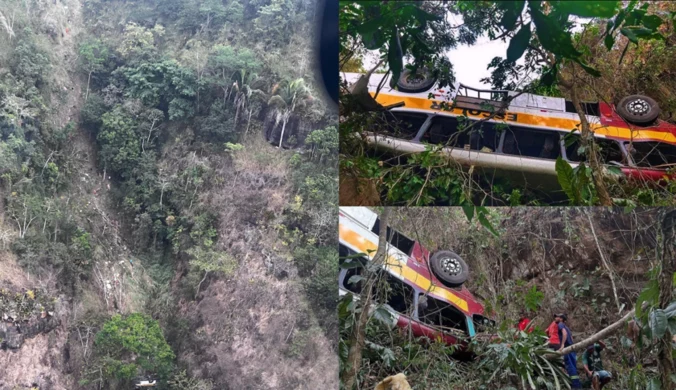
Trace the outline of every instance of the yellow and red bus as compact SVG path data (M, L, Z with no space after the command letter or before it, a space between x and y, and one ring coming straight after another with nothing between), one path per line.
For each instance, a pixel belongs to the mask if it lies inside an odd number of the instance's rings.
M401 88L397 90L389 88L389 76L372 73L368 86L369 92L382 106L401 105L386 112L384 116L388 123L384 131L366 132L366 141L374 147L398 154L421 153L430 145L438 145L448 157L466 167L474 167L475 171L529 180L531 185L551 190L551 182L556 183L555 161L560 157L575 167L585 158L579 153L579 116L571 103L562 98L548 97L510 91L474 89L459 83L449 88L439 88L437 83L429 83L416 90ZM601 102L582 104L605 165L618 167L627 177L654 182L676 177L673 172L676 167L676 125L657 119L659 108L652 99L636 95L625 99L617 106ZM343 78L350 84L356 82L362 74L342 73ZM505 110L502 105L507 96L510 100ZM627 117L635 119L640 125L630 122ZM379 85L385 86L376 94Z
M478 336L493 321L486 317L484 307L464 285L469 275L468 266L460 256L448 250L442 250L431 253L418 242L393 229L388 226L388 245L386 259L380 270L380 282L386 285L384 301L400 329L409 329L414 336L435 340L439 339L449 345L458 345L457 353L461 356L467 352L466 348L471 338ZM361 282L357 277L368 262L372 261L378 248L380 221L376 213L365 207L339 207L339 234L340 254L343 259L350 258L348 266L343 260L339 274L339 290L341 295L352 294L358 297L361 291ZM358 260L353 258L362 255Z

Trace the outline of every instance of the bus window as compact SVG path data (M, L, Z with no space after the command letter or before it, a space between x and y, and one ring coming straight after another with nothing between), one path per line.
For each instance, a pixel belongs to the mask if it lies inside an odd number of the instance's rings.
M385 120L385 124L379 129L382 131L406 140L414 138L428 117L426 114L395 111L387 111L383 113L383 117Z
M600 138L596 138L595 141L599 149L601 161L606 164L615 163L623 165L627 165L626 160L618 142L612 140ZM566 153L568 160L576 162L584 161L584 156L578 152L580 145L580 135L571 135L568 137L573 137L574 141L566 149Z
M458 120L454 117L435 116L432 120L430 127L425 133L422 140L435 144L441 144L452 147L463 147L467 142L467 134L462 132L458 132Z
M516 127L510 127L506 132L502 152L506 154L549 159L556 159L561 155L560 140L559 132L534 130Z
M500 140L500 132L496 128L496 124L489 122L473 122L470 126L469 132L470 144L470 149L473 150L488 152L492 152L496 151Z
M467 121L461 124L456 117L451 117L435 116L432 121L430 127L423 136L422 140L434 144L440 144L452 147L465 148L472 150L488 152L494 152L499 144L501 132L496 129L496 124L489 122ZM459 131L459 127L464 130Z
M388 227L387 232L388 242L401 251L407 255L411 255L415 241L410 239L402 234ZM379 235L380 231L380 220L378 217L372 229L373 234Z
M342 287L356 294L361 294L362 282L360 281L349 283L351 277L356 276L360 276L364 267L365 267L368 262L367 258L362 257L357 258L352 258L348 264L352 267L346 269L343 276L339 281ZM345 257L355 254L354 252L349 250L348 248L341 244L339 246L339 256L340 254L339 264L342 266L347 263Z
M418 312L420 321L443 328L447 331L455 329L467 334L467 326L466 317L461 311L449 304L427 295L420 294L419 299Z
M581 102L581 106L583 111L586 115L596 116L600 116L600 107L598 102ZM571 113L577 113L577 112L572 101L565 100L565 111Z
M664 143L652 142L633 142L624 144L631 155L634 162L640 167L656 167L671 164L676 164L676 146Z
M377 295L381 301L386 302L395 311L407 315L411 315L412 313L414 295L414 290L411 286L407 284L383 270L379 272L379 278L377 286Z
M599 148L601 160L602 162L607 164L612 163L617 163L622 165L626 165L626 160L622 151L619 143L613 140L603 139L596 139L595 141Z

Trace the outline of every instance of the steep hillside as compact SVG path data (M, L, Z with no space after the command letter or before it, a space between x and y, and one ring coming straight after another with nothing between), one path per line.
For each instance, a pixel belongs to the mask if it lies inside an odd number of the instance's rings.
M316 388L336 381L335 267L335 230L337 130L329 125L336 121L315 81L312 33L317 4L306 1L49 1L0 2L0 262L1 315L0 388L78 389L127 388L136 377L155 377L162 388L178 389L277 388ZM143 338L127 339L119 350L124 330L143 329Z

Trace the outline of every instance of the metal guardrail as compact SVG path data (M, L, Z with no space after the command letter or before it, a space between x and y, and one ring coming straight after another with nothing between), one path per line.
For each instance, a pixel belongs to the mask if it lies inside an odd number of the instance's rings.
M507 98L510 91L504 90L487 90L474 88L460 83L458 85L457 92L459 96L475 97L481 99L496 101L503 101ZM469 91L474 92L476 96L471 96ZM482 94L489 94L488 98L482 96Z

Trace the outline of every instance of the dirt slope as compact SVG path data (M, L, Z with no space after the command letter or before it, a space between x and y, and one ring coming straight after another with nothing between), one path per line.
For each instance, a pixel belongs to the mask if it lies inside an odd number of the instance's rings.
M223 186L210 189L204 196L211 210L219 210L220 233L219 241L228 252L239 261L239 268L232 277L209 278L197 302L183 302L181 316L189 321L192 337L179 354L179 363L187 365L194 376L212 379L218 389L299 389L338 388L337 358L333 345L318 325L287 249L281 244L275 227L282 220L284 207L289 204L292 196L287 178L288 170L279 150L264 142L262 137L254 137L245 142L245 149L257 152L237 155L231 165L220 161L213 162L224 182Z

